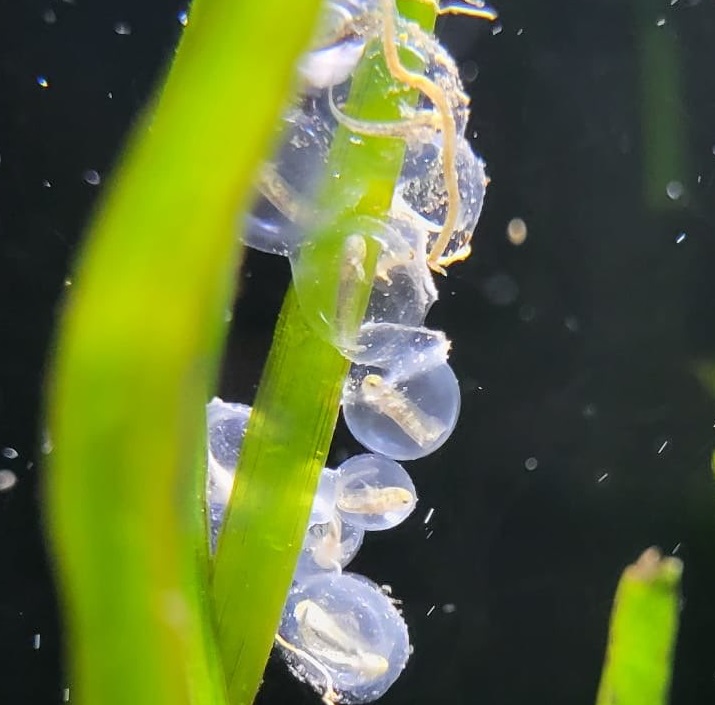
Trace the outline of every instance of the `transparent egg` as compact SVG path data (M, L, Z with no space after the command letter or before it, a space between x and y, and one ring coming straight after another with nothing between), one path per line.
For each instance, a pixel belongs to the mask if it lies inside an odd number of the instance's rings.
M408 377L419 371L425 371L447 361L451 345L444 332L425 328L386 323L367 323L360 328L354 349L346 356L352 361L361 365L370 365L383 368L388 366L392 368L393 379Z
M356 340L362 323L392 323L419 326L437 297L431 274L426 264L423 244L417 250L403 235L404 230L396 228L396 223L386 223L367 216L346 217L325 233L318 232L305 241L290 259L293 271L293 280L301 307L307 321L319 335L337 347L349 358L357 349ZM419 239L420 235L407 223L409 235Z
M348 427L355 438L369 450L396 460L411 460L426 456L440 447L454 430L460 407L460 394L457 379L448 364L443 363L424 371L419 370L410 375L392 376L390 370L367 366L353 365L343 391L343 414Z
M407 663L410 651L409 637L405 622L389 598L373 583L362 576L343 573L315 576L293 587L287 598L277 640L283 657L294 675L312 686L327 702L354 703L372 702L382 696L396 680Z
M373 287L364 321L371 323L391 323L409 326L421 326L429 310L438 297L431 273L426 263L426 241L420 231L407 220L392 219L379 240L381 251L377 262Z
M392 212L395 216L409 219L414 226L427 234L427 251L429 252L439 236L446 217L449 198L443 172L442 145L441 137L437 136L432 142L412 146L408 148L400 178L393 197ZM437 262L443 266L466 258L471 252L470 242L481 212L487 181L483 162L475 155L466 139L460 137L457 144L456 163L460 201L456 227L445 250Z
M390 529L405 520L414 510L417 500L414 484L405 469L398 463L385 457L372 454L362 454L349 459L338 468L340 475L337 485L337 509L344 520L364 530L376 531Z
M243 404L226 402L215 396L207 406L208 486L207 496L209 503L225 505L230 497L236 467L240 450L250 417L251 407Z
M324 174L331 142L334 121L320 100L308 97L287 112L282 122L276 153L273 159L266 163L260 171L257 186L258 194L251 211L245 218L243 225L244 242L247 246L266 252L286 256L295 250L303 235L303 225L312 215L311 200Z
M294 580L300 581L313 574L323 572L338 572L352 560L362 545L364 534L364 530L341 520L335 513L330 521L324 524L316 524L309 527L306 533L294 576Z
M309 525L322 524L328 523L334 517L337 494L336 482L340 473L325 467L321 474L313 503L309 520Z

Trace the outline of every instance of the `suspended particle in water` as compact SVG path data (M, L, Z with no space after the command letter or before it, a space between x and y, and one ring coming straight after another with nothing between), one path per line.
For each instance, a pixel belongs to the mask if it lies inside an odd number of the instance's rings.
M35 650L39 650L41 645L41 635L40 633L36 633L33 637L33 649Z
M101 183L101 177L98 171L92 169L88 169L83 172L83 180L89 185L96 186Z
M117 35L124 36L130 35L132 31L130 24L127 22L119 21L114 24L114 31Z
M462 79L465 83L470 83L475 81L478 75L478 68L477 63L471 60L466 60L461 66L460 71L460 75Z
M687 233L683 232L681 232L676 236L675 240L676 244L680 245L681 244L687 239Z
M19 455L16 449L10 447L6 447L2 449L2 454L5 458L10 459L16 459Z
M661 27L663 27L666 23L666 19L663 17L659 17L656 22L656 26Z
M538 466L538 460L534 457L528 457L524 463L525 469L530 472L536 470Z
M39 86L43 89L47 89L49 86L49 82L46 76L42 75L38 75L35 80L36 80L37 85Z
M180 10L177 15L177 18L180 24L184 27L188 25L188 11L186 10Z
M666 184L666 193L668 197L672 200L679 200L683 196L684 192L684 187L682 183L676 180L672 180Z
M45 188L51 188L52 186L51 182L48 180L43 180L42 185Z
M508 240L512 245L519 246L525 242L528 232L526 222L521 218L517 217L511 219L507 225L506 231Z
M457 609L455 604L453 603L445 603L442 607L442 609L443 613L448 614L452 614L457 611L455 610Z
M68 288L68 287L72 286L72 280L70 277L66 277L63 282L63 285Z
M54 24L57 19L57 15L53 9L47 8L49 9L44 10L42 14L42 18L45 23L50 24Z
M4 469L0 471L0 492L3 492L9 490L14 487L17 482L17 476L10 470Z

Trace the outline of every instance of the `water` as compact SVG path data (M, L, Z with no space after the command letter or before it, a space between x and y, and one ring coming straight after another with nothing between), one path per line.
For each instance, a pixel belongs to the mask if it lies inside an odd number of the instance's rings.
M606 620L617 573L653 542L686 561L686 603L676 665L672 705L710 705L715 699L713 613L715 508L708 454L715 443L715 401L693 376L693 360L715 357L714 287L715 87L711 58L715 9L709 3L565 3L513 0L493 27L446 18L440 27L461 62L476 64L478 77L468 84L474 111L467 134L478 131L475 147L488 164L489 185L473 256L438 283L442 295L428 315L427 326L444 330L455 345L449 361L463 386L461 419L446 445L423 460L406 463L420 498L419 509L397 528L382 535L368 534L350 569L391 585L402 606L416 653L382 703L469 702L559 705L593 701L606 631ZM18 448L23 459L10 467L18 482L0 497L0 555L3 560L0 629L7 651L0 700L38 705L62 700L67 681L60 675L56 607L39 533L38 466L26 471L25 460L38 459L39 397L69 256L100 191L81 182L84 168L109 163L181 29L175 10L134 0L122 8L122 18L131 18L132 36L116 38L112 18L90 3L58 4L51 24L32 3L17 3L3 16L2 62L0 128L0 229L4 287L1 427L4 447ZM250 403L288 274L288 263L266 255L250 254L222 377L221 396ZM259 704L316 703L313 691L297 686L278 659L270 666ZM674 52L681 73L675 94L641 52L645 36ZM680 115L662 135L647 120L643 81L665 105L677 105ZM518 288L517 302L498 306L483 286L498 274L508 275ZM333 468L361 449L341 425L329 462ZM506 233L514 217L528 224L528 236L517 248ZM679 141L683 160L669 161L670 146ZM670 182L683 185L678 199L668 196ZM32 648L35 633L43 634L40 653ZM35 81L39 74L50 82L45 91Z

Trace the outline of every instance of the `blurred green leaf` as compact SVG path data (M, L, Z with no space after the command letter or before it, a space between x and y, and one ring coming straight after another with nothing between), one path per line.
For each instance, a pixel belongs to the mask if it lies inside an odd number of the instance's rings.
M213 386L224 333L224 313L231 300L238 261L235 215L246 205L255 170L268 151L275 123L290 94L295 61L313 32L319 0L292 2L288 13L284 1L196 0L180 47L160 97L139 124L93 222L62 317L48 395L48 415L55 451L50 457L46 488L48 535L58 572L66 619L72 700L83 705L220 705L226 698L211 625L203 504L204 463L200 448L207 391Z
M648 548L636 562L625 569L619 582L612 611L607 652L597 699L596 705L667 705L672 672L673 653L679 624L680 596L679 589L683 566L680 560L671 556L663 558L657 548Z

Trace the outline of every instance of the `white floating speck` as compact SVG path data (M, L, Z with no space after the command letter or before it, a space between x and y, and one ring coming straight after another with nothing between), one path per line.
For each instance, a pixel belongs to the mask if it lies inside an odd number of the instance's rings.
M666 20L664 17L660 17L656 22L657 27L661 27L665 25L666 24Z
M675 240L676 244L680 244L684 242L687 238L687 234L685 232L681 232L677 235Z
M48 88L49 86L49 82L47 78L43 75L40 75L35 78L37 85L44 89Z
M124 21L120 21L115 23L114 27L114 31L117 35L126 36L131 34L131 27L129 23Z
M665 440L659 448L657 452L658 454L662 454L663 452L669 444L669 440Z
M597 483L600 484L604 482L609 477L609 473L608 472L604 472L597 480Z
M42 18L45 23L49 24L53 24L57 21L57 16L53 9L46 9L42 14Z
M503 27L500 23L496 23L492 25L491 31L494 36L495 36L499 34L503 31Z
M98 171L93 169L89 169L84 171L82 177L85 182L90 185L95 186L99 185L101 182L101 177Z
M45 456L51 453L54 447L48 431L46 429L43 433L43 436L41 444L41 451ZM65 279L65 285L67 286L68 279ZM69 280L70 285L72 280Z
M525 29L521 28L517 30L516 33L517 36L521 36L523 34L524 30Z
M527 471L534 471L538 466L538 460L534 457L528 457L524 463L524 466Z
M432 605L429 609L426 614L426 616L430 616L434 611L436 609L436 605Z
M9 490L14 487L17 482L17 477L13 471L6 469L2 469L4 470L0 470L0 492L3 492Z
M684 192L684 187L682 183L676 180L674 180L667 183L666 188L666 193L668 197L672 200L679 200L683 196Z
M69 702L70 698L70 690L69 688L65 688L64 687L62 699L63 697L63 702Z
M71 278L70 277L66 277L63 282L64 287L68 287L72 286L73 282Z
M510 243L516 246L522 245L526 240L528 232L526 223L522 218L516 217L510 220L507 225L507 237Z
M678 553L681 547L681 542L678 542L672 550L671 553L672 554L674 555Z
M428 524L433 516L435 510L434 508L430 508L427 513L424 519L424 525Z
M455 612L456 612L456 605L453 603L445 603L442 607L442 609L443 613L447 614L451 614Z
M177 15L178 20L182 26L187 26L188 22L188 12L185 10L181 10Z
M51 188L52 186L51 182L48 180L43 180L42 182L42 186L45 188Z
M33 649L35 650L39 650L41 645L41 635L40 633L36 633L33 637Z
M426 540L430 539L434 532L435 531L431 530L426 534Z
M16 449L10 447L6 447L2 449L2 454L5 458L10 459L16 459L19 455Z

